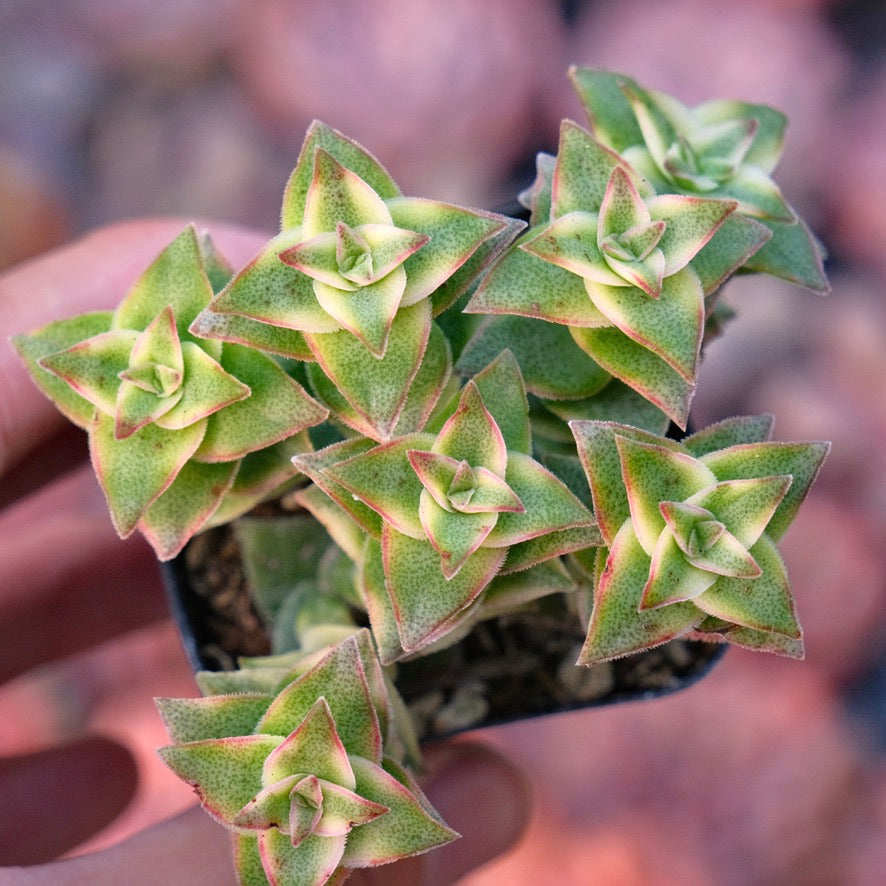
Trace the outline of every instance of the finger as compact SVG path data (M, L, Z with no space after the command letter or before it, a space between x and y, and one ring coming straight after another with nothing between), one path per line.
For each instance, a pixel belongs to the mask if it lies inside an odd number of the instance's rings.
M425 787L428 797L448 825L460 833L461 838L443 847L393 865L358 871L349 882L361 886L448 886L516 844L526 827L531 813L532 797L528 780L515 765L487 746L466 742L456 742L427 748L424 756L431 773Z
M155 557L140 536L121 542L111 526L102 496L88 466L83 467L0 513L0 660L0 682L45 661L64 656L168 615Z
M133 796L137 783L136 765L130 753L116 742L101 737L88 737L57 748L0 760L0 865L32 865L50 860L77 846L116 818Z
M51 321L67 318L86 311L111 309L119 302L152 259L180 232L187 222L179 219L156 219L120 223L100 229L73 243L18 266L0 277L0 430L0 477L41 440L52 435L63 423L63 419L30 381L23 366L7 340L11 335L30 331ZM260 234L232 226L211 224L211 233L221 254L237 265L251 258L265 238Z
M3 886L121 886L155 886L159 884L180 884L190 886L236 886L237 881L232 863L229 840L224 828L199 809L193 809L145 831L105 851L60 862L26 869L4 871Z
M457 842L424 856L386 867L355 872L352 881L358 886L447 886L516 843L528 822L531 800L527 781L518 769L489 748L465 742L428 750L427 759L433 771L427 790L430 798L449 824L465 835ZM87 882L95 886L117 886L121 881L131 886L149 886L163 882L186 883L190 886L224 886L235 883L228 841L224 829L199 810L191 810L105 851L69 861L11 873L4 886L76 886Z

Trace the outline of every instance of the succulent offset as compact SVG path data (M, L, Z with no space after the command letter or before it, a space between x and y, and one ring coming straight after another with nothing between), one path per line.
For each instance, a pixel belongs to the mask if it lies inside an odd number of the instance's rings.
M166 248L113 310L60 320L13 342L38 385L89 438L92 461L119 535L142 531L161 559L173 558L196 533L231 521L258 612L267 624L274 654L239 661L239 670L198 674L203 698L158 701L172 741L161 756L232 833L235 865L242 884L340 884L354 868L384 864L444 844L457 836L434 811L415 780L421 756L414 717L395 688L398 668L458 643L486 620L558 610L585 637L575 665L582 668L686 638L803 657L802 631L777 543L792 520L828 452L826 443L774 443L769 416L742 416L686 434L704 344L722 325L717 298L734 273L766 273L825 292L821 248L772 181L787 120L773 108L731 101L688 107L616 73L576 68L570 74L590 117L590 128L564 120L556 156L539 154L536 181L521 196L528 220L403 195L381 164L359 144L320 122L312 124L284 193L280 230L244 268L234 269L191 226ZM291 514L250 516L254 505L284 496Z

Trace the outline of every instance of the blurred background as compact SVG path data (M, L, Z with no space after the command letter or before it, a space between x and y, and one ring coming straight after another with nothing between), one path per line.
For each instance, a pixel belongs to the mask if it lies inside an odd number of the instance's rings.
M228 220L274 231L281 192L310 119L318 117L368 145L406 192L493 208L531 181L535 151L555 149L560 117L584 120L564 73L571 62L615 69L691 103L724 96L776 105L791 117L786 153L774 178L828 246L833 292L826 300L780 282L745 277L730 284L725 299L739 316L705 356L693 415L697 426L739 412L775 412L779 439L833 439L835 448L783 547L807 637L807 660L802 664L732 650L704 683L671 698L503 727L481 733L529 770L537 788L538 808L523 843L512 853L464 880L465 886L543 883L680 886L880 886L886 875L886 179L886 5L880 0L449 0L151 0L0 0L0 269L50 249L97 225L135 216L166 215ZM80 851L107 844L192 803L191 793L157 762L153 749L166 742L151 697L195 694L174 630L164 622L97 650L18 678L0 689L0 754L33 749L88 731L109 735L129 746L139 763L142 786L123 818Z

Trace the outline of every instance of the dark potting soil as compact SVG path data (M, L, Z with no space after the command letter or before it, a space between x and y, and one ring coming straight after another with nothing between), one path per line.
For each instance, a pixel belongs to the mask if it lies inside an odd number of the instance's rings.
M429 739L472 728L555 712L659 696L686 687L706 673L724 649L715 644L679 640L640 654L586 668L574 664L585 636L578 622L557 598L544 598L527 612L499 616L479 623L463 640L447 649L397 664L395 681L399 691L412 712L420 739ZM203 533L192 540L172 570L177 580L190 588L190 596L175 605L183 619L194 628L195 644L190 653L205 670L235 669L237 657L267 654L271 651L268 634L251 600L233 533L226 526Z

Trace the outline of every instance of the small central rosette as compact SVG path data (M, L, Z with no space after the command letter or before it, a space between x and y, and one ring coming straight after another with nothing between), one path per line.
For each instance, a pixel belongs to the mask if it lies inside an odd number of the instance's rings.
M409 450L407 456L422 485L419 504L419 519L428 539L440 555L443 574L448 578L454 576L470 556L483 544L498 522L498 515L504 512L519 513L526 511L520 499L505 480L508 457L505 442L497 425L485 406L475 385L468 382L459 407L440 432L431 451Z
M613 422L575 421L571 426L591 489L599 524L607 546L599 551L593 571L593 613L579 663L590 664L654 646L680 636L719 637L739 645L802 657L802 636L784 566L775 544L789 524L813 480L828 449L825 443L770 443L771 420L764 416L731 419L685 438L681 443Z

